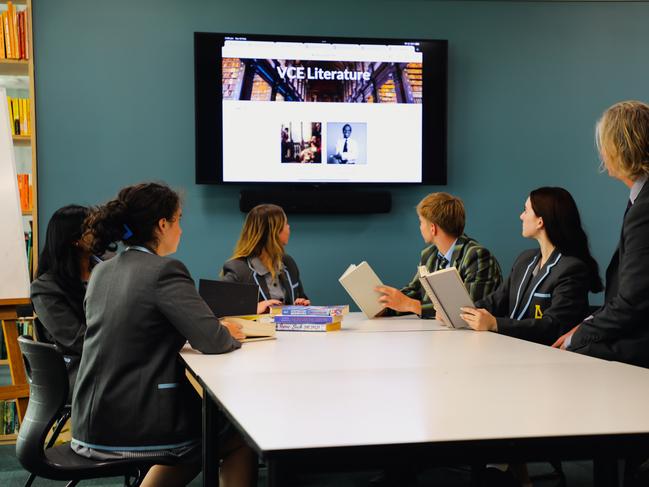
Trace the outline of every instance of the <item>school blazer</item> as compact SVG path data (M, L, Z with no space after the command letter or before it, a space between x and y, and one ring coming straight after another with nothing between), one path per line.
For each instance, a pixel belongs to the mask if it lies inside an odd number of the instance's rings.
M224 281L254 284L258 285L260 289L259 302L270 298L270 291L264 278L254 271L247 258L240 258L227 261L223 266L222 271L222 280ZM285 269L278 276L286 297L288 301L283 304L293 305L297 298L301 298L308 299L304 291L296 261L290 256L285 254L282 259Z
M605 359L618 361L645 367L649 367L649 183L645 183L637 198L624 217L618 247L613 255L606 272L605 300L603 305L594 315L592 319L582 323L578 330L573 334L569 350Z
M31 283L31 298L34 309L39 320L42 324L46 333L45 340L54 343L59 351L64 355L69 378L70 388L74 386L75 378L78 371L86 327L83 303L84 295L80 293L69 292L58 283L52 273L46 272Z
M178 353L187 340L193 348L203 353L224 353L240 347L198 294L188 271L182 262L137 250L128 250L105 262L98 264L93 271L86 294L85 303L87 330L72 403L72 438L76 443L93 449L138 451L172 448L185 445L200 438L201 409L199 400L186 379Z
M490 251L475 240L464 234L457 238L449 265L456 268L469 294L474 301L483 298L495 290L502 281L501 269L496 259ZM421 302L421 318L435 318L436 313L433 304L423 288L419 280L419 274L417 272L410 283L401 290L405 295ZM426 267L429 272L437 271L437 257L440 251L434 244L422 250L419 265ZM386 316L406 314L387 309L385 313Z
M540 250L526 250L516 260L508 278L498 289L483 300L475 302L476 308L485 308L496 317L498 332L510 336L542 344L551 345L557 338L577 324L588 314L588 293L590 285L590 275L586 264L579 258L563 255L556 248L535 277L531 274L541 258Z

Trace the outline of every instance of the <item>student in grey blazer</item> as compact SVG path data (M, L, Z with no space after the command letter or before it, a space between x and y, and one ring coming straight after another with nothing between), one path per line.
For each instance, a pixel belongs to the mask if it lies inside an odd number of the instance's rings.
M280 206L269 204L262 204L253 208L247 215L238 241L231 258L223 266L221 274L224 281L256 284L259 288L258 314L266 312L269 306L281 304L294 305L309 305L310 301L305 294L297 265L292 257L285 253L284 248L290 239L290 228L286 215Z
M646 181L649 174L649 105L636 101L626 101L615 104L604 112L597 125L596 138L603 166L611 177L621 180L631 190L624 215L618 244L606 272L606 289L604 303L602 307L559 339L554 346L605 359L618 361L649 368L649 186Z
M31 284L31 298L37 317L43 328L38 330L40 340L54 343L59 351L64 355L70 383L70 392L73 389L81 355L86 325L83 303L87 283L93 263L93 255L82 237L83 224L90 211L87 207L76 205L68 205L55 211L48 224L43 249L39 257L37 277Z
M102 252L119 240L125 244L125 250L94 269L88 287L85 300L87 330L73 400L73 450L83 456L105 460L119 459L135 455L160 458L162 464L184 461L174 466L156 466L149 471L143 485L157 485L163 478L166 485L186 485L199 471L201 409L198 397L187 381L177 354L186 342L202 353L225 353L239 348L243 335L238 327L218 320L198 294L188 270L182 263L167 256L175 252L182 232L180 227L181 209L179 195L163 184L147 183L124 188L115 199L102 206L89 218L88 226L94 252ZM222 471L225 476L235 480L232 485L254 485L256 459L253 453L232 430L224 441Z
M576 203L568 191L557 187L543 187L532 191L526 201L521 217L523 237L536 239L540 248L523 252L516 260L509 276L493 293L475 303L476 307L463 309L462 317L473 329L493 331L550 346L558 337L588 315L588 291L597 292L603 290L597 263L590 254L587 237L582 227Z

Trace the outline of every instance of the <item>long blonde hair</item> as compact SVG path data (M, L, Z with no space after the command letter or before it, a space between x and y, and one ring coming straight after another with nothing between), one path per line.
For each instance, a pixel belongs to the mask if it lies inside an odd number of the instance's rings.
M626 176L633 180L644 175L649 175L649 105L638 101L623 101L612 106L606 110L598 122L596 128L596 142L599 150L607 153L612 160L611 162Z
M287 218L282 208L272 204L262 204L252 208L247 215L238 241L234 249L231 259L236 259L252 257L261 257L263 252L269 260L271 274L274 280L280 270L284 253L284 247L280 241L279 236L287 222Z

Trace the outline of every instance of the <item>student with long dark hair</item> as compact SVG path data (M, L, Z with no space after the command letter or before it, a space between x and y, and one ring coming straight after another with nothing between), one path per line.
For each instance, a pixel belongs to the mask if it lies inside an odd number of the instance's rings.
M65 356L71 387L73 387L81 355L86 325L83 302L91 268L94 263L92 255L86 241L82 238L83 224L90 211L87 207L76 205L69 205L56 210L48 223L43 249L40 255L36 278L31 285L31 299L38 319L43 326L46 337L39 337L55 344L61 353Z
M516 260L508 279L486 298L475 303L476 308L463 308L462 318L475 330L488 330L539 343L550 345L559 337L588 314L588 292L601 292L602 286L597 264L590 254L587 237L582 227L576 203L568 191L557 187L543 187L532 191L526 201L524 210L520 216L523 236L537 240L539 248L523 252Z
M101 206L89 218L87 224L93 251L100 254L122 241L126 250L95 267L89 283L85 303L87 330L72 406L73 435L72 448L78 454L94 459L111 460L136 456L154 459L158 464L149 471L142 485L146 487L186 485L200 470L201 401L187 380L177 354L186 342L202 353L224 353L240 348L241 331L235 326L218 320L198 294L188 271L180 261L167 257L176 251L182 231L180 225L182 211L179 195L164 184L144 183L122 189L116 198ZM224 485L254 486L256 478L256 459L253 453L231 429L223 440L221 472Z

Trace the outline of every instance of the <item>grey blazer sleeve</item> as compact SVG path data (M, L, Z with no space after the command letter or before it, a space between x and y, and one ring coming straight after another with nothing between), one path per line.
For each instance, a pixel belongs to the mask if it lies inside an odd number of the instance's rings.
M54 281L37 279L31 284L31 299L38 318L64 354L69 355L81 355L86 327L85 319L80 315L83 309L80 302L79 310L75 311L70 302L70 297L66 295Z
M241 346L240 342L232 338L227 328L220 323L198 293L187 269L180 261L169 259L162 267L158 276L156 291L156 302L159 309L178 331L182 335L186 338L194 349L207 354L215 354L228 352Z
M245 262L235 259L224 262L221 281L234 282L249 282L250 280L251 271L248 267Z

